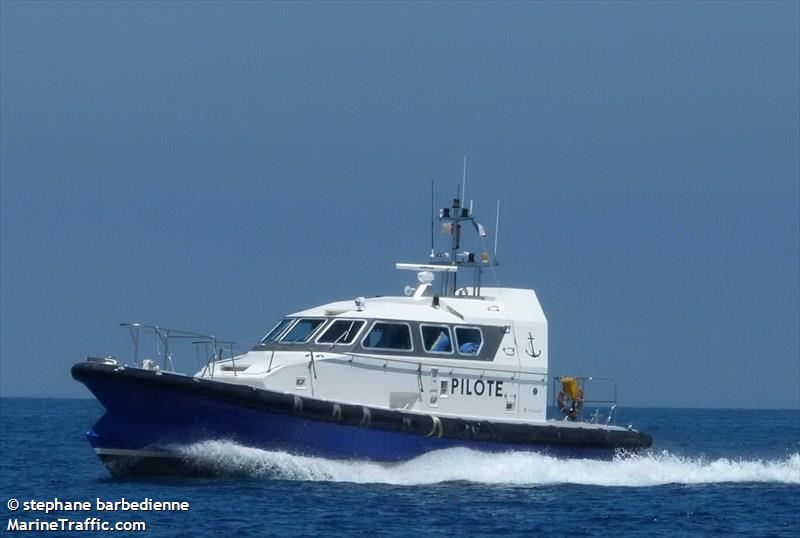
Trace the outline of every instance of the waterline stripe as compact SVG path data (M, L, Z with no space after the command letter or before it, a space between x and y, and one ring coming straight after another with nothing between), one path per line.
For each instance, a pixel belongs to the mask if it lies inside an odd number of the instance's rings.
M125 456L148 457L174 458L179 457L174 453L163 451L146 450L126 449L99 448L95 448L96 455Z

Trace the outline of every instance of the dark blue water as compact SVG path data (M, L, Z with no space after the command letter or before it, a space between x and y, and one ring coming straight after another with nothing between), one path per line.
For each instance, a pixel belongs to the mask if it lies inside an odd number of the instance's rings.
M655 436L655 446L642 456L609 462L557 460L531 453L488 455L459 449L433 453L404 464L389 466L365 462L343 462L266 452L219 441L185 448L219 470L220 479L111 480L84 439L84 433L103 412L100 406L92 400L1 399L2 427L0 469L4 534L10 519L56 521L59 517L82 521L93 515L107 521L144 520L148 531L124 534L158 537L233 534L237 537L260 536L459 536L488 534L503 536L561 535L576 536L800 536L800 411L645 409L620 410L619 423L631 423ZM185 500L192 504L188 512L156 513L129 512L53 513L10 511L6 504L10 498L45 500L56 498L85 501L126 499Z

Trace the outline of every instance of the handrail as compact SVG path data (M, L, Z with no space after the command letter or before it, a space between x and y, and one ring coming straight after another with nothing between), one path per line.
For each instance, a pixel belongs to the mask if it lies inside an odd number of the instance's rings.
M156 355L162 355L163 359L162 368L168 371L174 371L174 366L170 349L170 341L177 339L192 339L192 344L197 346L205 344L213 346L213 355L206 361L204 372L208 371L210 363L213 378L213 363L222 360L222 354L223 348L217 346L228 346L234 369L234 375L236 374L235 367L234 349L235 341L218 339L215 335L165 327L152 324L136 322L124 322L119 325L129 330L134 346L134 363L139 367L139 347L141 330L151 331L156 338Z
M444 368L473 370L483 372L488 371L514 374L515 376L524 374L544 377L546 379L550 374L525 371L519 369L515 370L499 368L469 366L440 364L428 364L429 366L437 368ZM358 358L366 358L381 361L395 362L414 365L421 364L419 359L414 360L397 358L350 352L351 353L341 353L340 355ZM489 361L479 361L482 362L491 362ZM470 359L461 359L465 361Z
M617 408L617 387L615 378L606 377L586 376L571 376L577 381L581 391L581 396L576 406L577 413L565 413L563 420L571 420L584 421L584 411L588 405L610 405L606 419L604 424L615 423L615 412ZM587 383L594 381L606 382L610 384L613 389L613 399L589 399L583 398L584 392L584 387ZM562 377L568 376L553 376L552 407L558 407L559 390L558 384ZM591 416L590 422L599 423L601 416L598 408Z
M167 331L176 335L181 335L189 337L204 338L214 338L214 335L207 335L178 329L174 329L160 326L134 322L124 322L119 325L125 327L150 329L158 331L162 330Z

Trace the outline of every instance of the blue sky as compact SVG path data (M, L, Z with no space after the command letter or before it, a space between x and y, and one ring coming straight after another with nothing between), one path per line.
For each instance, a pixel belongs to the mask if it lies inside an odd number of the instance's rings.
M429 181L437 181L437 205L446 203L460 181L462 155L470 154L468 193L491 230L495 198L503 201L498 272L502 286L535 287L550 321L551 371L617 377L622 406L800 407L799 219L800 145L798 3L377 3L3 2L0 8L1 329L0 392L4 396L89 396L69 375L69 367L89 354L129 354L130 342L117 323L138 320L253 340L285 312L359 295L400 293L409 275L394 271L393 262L423 260L428 250Z

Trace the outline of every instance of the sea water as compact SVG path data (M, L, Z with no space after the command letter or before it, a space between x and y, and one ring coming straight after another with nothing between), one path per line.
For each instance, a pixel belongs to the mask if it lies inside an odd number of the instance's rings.
M609 461L564 460L530 452L487 454L459 448L434 452L406 462L389 465L366 461L341 461L259 450L218 439L180 449L216 471L216 478L192 479L112 480L83 437L103 410L94 400L1 399L0 470L4 535L103 535L98 530L13 532L10 521L47 524L63 519L86 524L90 518L111 523L142 521L148 530L121 533L132 536L311 536L524 536L547 535L592 536L800 536L800 410L621 409L617 423L632 424L654 436L654 447L642 453ZM9 500L92 503L89 511L28 511L9 508ZM97 511L98 501L152 506L157 502L189 502L189 510Z

